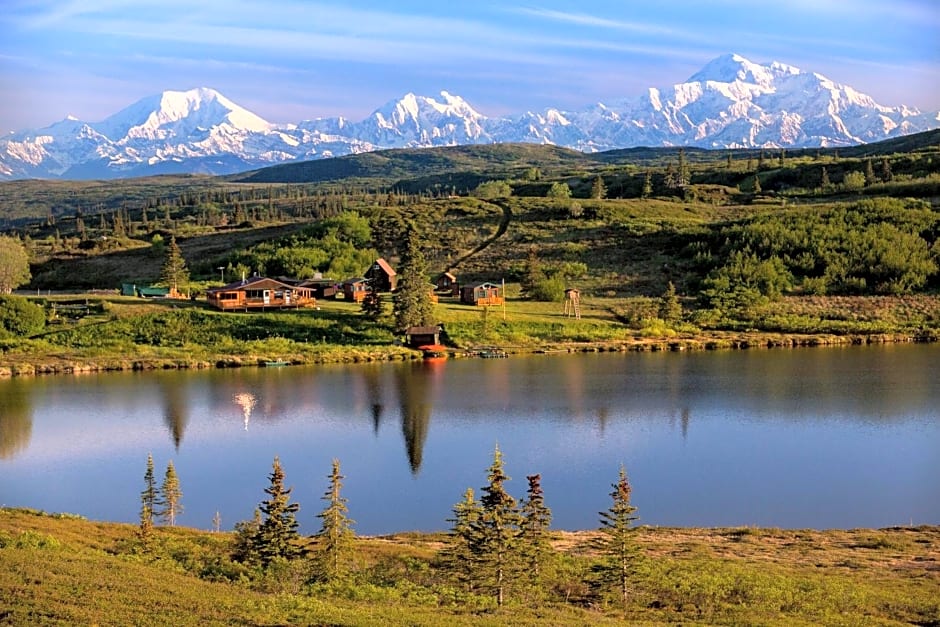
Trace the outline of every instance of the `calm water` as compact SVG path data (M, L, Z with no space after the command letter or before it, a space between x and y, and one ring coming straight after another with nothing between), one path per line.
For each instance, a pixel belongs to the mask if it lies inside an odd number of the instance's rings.
M171 459L180 475L184 509L179 524L210 529L214 512L220 511L224 529L250 517L264 496L273 457L279 455L300 510L302 532L315 533L332 458L341 460L350 512L360 534L447 529L452 506L469 486L480 492L496 443L503 452L513 495L524 496L527 474L540 473L556 529L595 528L621 463L627 468L642 524L680 526L873 527L940 522L940 346L904 345L822 349L515 357L504 360L457 360L449 362L46 377L0 381L0 504L82 514L90 518L136 522L147 452L153 452L158 479Z

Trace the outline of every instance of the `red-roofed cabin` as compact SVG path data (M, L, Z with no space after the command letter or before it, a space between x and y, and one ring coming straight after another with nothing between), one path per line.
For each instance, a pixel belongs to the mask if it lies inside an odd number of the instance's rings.
M244 281L239 281L225 286L208 289L206 293L209 304L223 311L238 310L258 310L315 306L317 302L309 288L294 286L266 277L254 277Z
M383 259L379 257L372 265L366 273L365 278L369 280L373 290L377 292L393 292L397 287L397 272Z
M504 303L501 286L490 282L485 282L461 287L460 298L462 303L481 306L500 305Z

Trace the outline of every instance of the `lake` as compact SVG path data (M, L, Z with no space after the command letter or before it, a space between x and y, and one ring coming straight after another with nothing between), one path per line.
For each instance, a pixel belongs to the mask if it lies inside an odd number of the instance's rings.
M495 445L502 450L513 496L524 497L527 474L539 473L556 529L595 529L621 465L627 469L641 524L668 526L765 526L789 528L845 528L940 523L940 345L901 345L676 353L610 353L333 366L101 374L0 380L0 504L79 514L92 519L137 522L147 454L153 454L158 482L171 459L180 477L184 510L177 524L208 529L217 510L225 530L250 517L264 495L274 455L279 455L304 534L316 533L333 457L340 460L353 528L361 534L443 530L466 489L484 487Z

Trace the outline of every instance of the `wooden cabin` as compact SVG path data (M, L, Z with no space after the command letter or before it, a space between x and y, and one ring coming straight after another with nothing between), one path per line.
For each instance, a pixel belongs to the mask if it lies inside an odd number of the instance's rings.
M370 282L372 289L378 292L393 292L397 287L397 273L384 259L378 258L372 265L366 273L365 278Z
M456 276L449 272L445 272L438 276L435 282L436 291L441 292L448 293L454 296L459 295L459 288Z
M462 303L467 304L481 306L500 305L504 303L504 299L501 286L497 284L489 282L484 282L462 287L460 291L460 299Z
M310 289L305 287L295 286L268 277L252 277L251 279L243 280L220 287L208 289L206 293L209 304L223 311L240 310L258 310L315 306L316 302Z
M311 290L312 295L316 298L325 299L329 298L334 299L342 290L341 286L333 279L325 278L315 278L302 281L298 283L299 287L307 288Z
M345 280L342 285L342 293L345 299L353 302L360 303L363 301L370 290L370 284L368 279L361 277Z

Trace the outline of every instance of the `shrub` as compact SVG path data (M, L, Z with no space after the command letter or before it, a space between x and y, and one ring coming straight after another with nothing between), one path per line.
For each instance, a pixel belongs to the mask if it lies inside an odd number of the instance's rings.
M0 298L0 337L29 336L37 334L45 328L45 313L42 307L29 301L23 297L3 294Z

